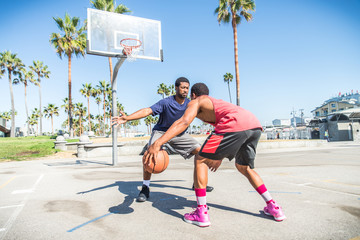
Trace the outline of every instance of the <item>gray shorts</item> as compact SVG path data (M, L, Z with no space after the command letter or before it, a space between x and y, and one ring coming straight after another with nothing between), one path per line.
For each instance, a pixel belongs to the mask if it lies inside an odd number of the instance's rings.
M184 133L177 136L176 136L167 142L167 143L183 157L186 159L191 158L194 154L190 153L193 151L197 148L201 147L200 143L198 142L192 137L187 133ZM149 141L148 146L149 146L162 136L166 132L162 131L154 130L153 129L151 137Z

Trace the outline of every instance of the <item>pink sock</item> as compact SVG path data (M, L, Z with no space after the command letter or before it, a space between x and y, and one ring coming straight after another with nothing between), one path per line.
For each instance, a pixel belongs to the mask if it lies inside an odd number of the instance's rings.
M206 207L206 188L202 189L196 189L195 187L195 192L197 200L197 207Z
M264 184L262 185L257 188L256 189L256 190L262 197L267 204L271 202L274 202L270 194L267 190L267 189Z

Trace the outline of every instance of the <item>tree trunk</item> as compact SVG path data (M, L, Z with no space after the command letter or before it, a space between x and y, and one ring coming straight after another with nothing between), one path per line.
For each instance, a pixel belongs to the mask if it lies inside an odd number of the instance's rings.
M54 135L53 122L53 115L51 115L51 119L52 131L52 135Z
M230 103L232 103L231 95L229 83L231 81L228 81L228 88L230 100Z
M90 112L90 108L89 97L87 97L88 105L88 113L89 127L89 131L91 131L91 125Z
M38 80L39 86L38 84L39 90L39 94L40 108L39 107L40 113L40 135L41 137L43 132L42 131L42 110L41 91L40 76L39 76Z
M237 105L240 106L240 81L239 74L238 57L238 48L237 33L236 16L234 12L232 14L232 24L234 39L234 48L235 62L236 80L237 101Z
M74 135L73 127L72 110L72 103L71 86L71 53L68 53L68 84L69 106L69 112L68 110L69 119L70 137L72 138Z
M11 122L10 137L15 137L15 114L14 97L12 85L11 75L11 71L8 71L9 86L10 90L11 100L11 107L12 111L11 118Z
M28 123L29 117L27 103L27 90L26 92L27 88L27 84L25 82L24 86L25 92L25 107L26 111L27 123L27 135L31 134L30 133L30 129L29 122Z
M105 101L106 95L104 91L104 98L103 105L104 115L103 124L104 122L103 126L104 124L103 129L103 133L105 137L106 128L105 130L106 126L105 128L106 115L105 106Z
M110 75L110 80L112 86L113 78L113 71L112 62L112 58L111 57L107 58L109 59L109 63Z

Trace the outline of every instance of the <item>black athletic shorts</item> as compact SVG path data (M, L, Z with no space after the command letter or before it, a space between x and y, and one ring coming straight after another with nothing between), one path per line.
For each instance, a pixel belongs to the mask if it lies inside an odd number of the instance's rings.
M225 158L231 160L235 157L237 164L249 166L252 170L254 167L254 161L256 154L256 148L261 135L261 128L256 128L258 129L254 129L238 132L232 132L219 134L213 133L208 137L202 146L199 154L200 156L214 160L221 160Z

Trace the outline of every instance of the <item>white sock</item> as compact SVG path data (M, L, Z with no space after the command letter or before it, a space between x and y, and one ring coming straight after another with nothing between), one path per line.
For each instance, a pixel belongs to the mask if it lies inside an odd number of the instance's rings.
M143 185L146 185L148 188L150 185L150 180L143 180Z

